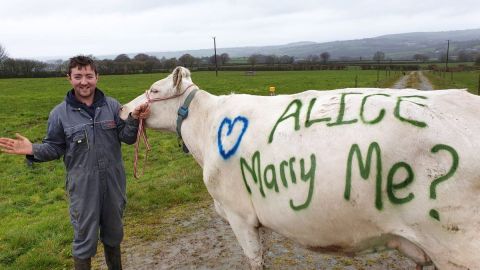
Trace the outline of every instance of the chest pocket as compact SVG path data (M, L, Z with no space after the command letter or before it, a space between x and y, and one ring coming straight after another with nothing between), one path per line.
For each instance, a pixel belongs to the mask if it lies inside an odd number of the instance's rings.
M87 133L85 127L85 125L74 126L76 127L67 128L65 131L68 147L69 148L67 151L73 154L77 154L85 152L89 150L89 143Z
M112 130L116 131L114 130L118 127L117 126L114 120L108 120L100 122L102 129L107 130Z
M107 140L106 144L112 143L118 141L118 137L117 128L116 122L113 120L104 120L99 123L103 132L101 136Z

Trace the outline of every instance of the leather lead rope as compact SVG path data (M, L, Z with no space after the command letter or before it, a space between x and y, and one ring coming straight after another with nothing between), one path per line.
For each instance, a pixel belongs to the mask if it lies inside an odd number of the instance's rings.
M139 119L139 125L137 135L137 139L135 145L134 169L134 177L135 179L139 179L139 177L143 176L145 167L148 159L148 153L151 149L151 147L148 141L148 140L145 128L145 120L143 119ZM140 176L137 175L137 171L138 159L140 140L140 137L143 138L144 143L146 147L144 158L144 164L142 168L142 172Z

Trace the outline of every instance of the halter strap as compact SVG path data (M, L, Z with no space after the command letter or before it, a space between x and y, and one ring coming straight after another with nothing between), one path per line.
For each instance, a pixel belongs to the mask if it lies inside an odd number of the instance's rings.
M198 90L199 89L194 89L187 97L184 102L182 106L178 109L177 113L176 130L179 140L182 144L182 148L185 153L186 153L190 152L183 142L181 132L181 128L183 121L187 118L189 111L188 107L193 99Z
M145 94L147 99L147 103L152 103L154 102L167 100L175 98L183 95L190 87L195 86L197 86L194 84L190 84L189 86L184 89L185 90L180 93L169 97L161 98L150 98L150 96L147 89L145 92Z

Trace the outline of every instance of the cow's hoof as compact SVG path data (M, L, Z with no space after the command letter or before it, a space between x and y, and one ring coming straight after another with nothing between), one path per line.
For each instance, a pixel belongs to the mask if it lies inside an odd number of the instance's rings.
M254 265L250 264L250 269L253 270L262 270L264 269L263 265Z
M254 260L250 259L249 261L250 269L253 270L263 270L264 268L264 266L263 261Z

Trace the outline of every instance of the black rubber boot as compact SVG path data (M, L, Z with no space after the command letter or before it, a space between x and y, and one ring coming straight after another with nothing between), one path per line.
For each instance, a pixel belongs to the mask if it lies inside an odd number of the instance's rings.
M74 269L77 270L90 270L91 268L91 258L85 259L81 259L74 257Z
M106 263L108 267L109 270L122 270L121 255L120 246L115 247L111 247L107 245L104 244L104 251Z

